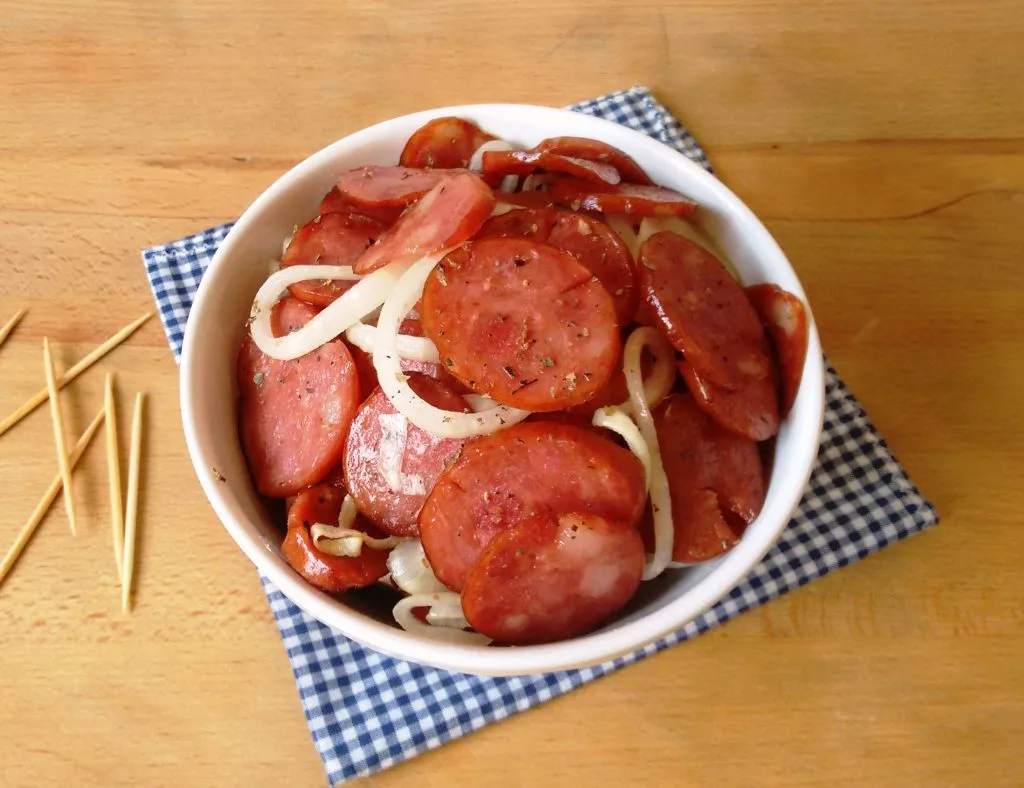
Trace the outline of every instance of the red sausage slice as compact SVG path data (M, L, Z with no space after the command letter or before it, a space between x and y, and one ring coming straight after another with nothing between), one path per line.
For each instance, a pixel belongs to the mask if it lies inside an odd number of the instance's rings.
M459 245L473 236L494 210L495 199L491 189L475 175L466 173L444 177L394 224L354 265L355 273L365 274L396 261L413 261L425 255L438 252L447 247Z
M602 222L586 215L560 209L528 209L512 211L489 219L477 234L476 239L495 236L532 238L568 252L593 274L613 298L618 325L623 326L630 324L637 307L639 294L633 257L619 235Z
M621 356L621 343L610 296L583 265L567 253L543 243L517 238L485 238L447 256L428 279L423 294L421 316L425 333L436 345L448 371L471 388L507 405L537 411L552 411L586 401L607 384Z
M393 224L401 214L404 209L403 205L391 207L386 206L380 207L374 207L366 204L356 205L351 202L339 191L337 187L333 187L322 200L319 209L320 215L338 212L357 212L381 223L386 226Z
M247 333L241 344L237 369L240 398L240 429L243 447L258 491L267 496L285 498L321 480L341 459L348 428L360 400L359 382L351 355L342 340L335 340L295 360L279 361L264 355ZM318 310L288 296L277 304L271 316L271 326L280 334L303 325Z
M531 151L514 150L510 151L486 151L482 157L482 172L486 175L504 176L509 175L528 175L538 171L562 173L599 184L612 185L620 183L621 178L619 173L612 165L538 150Z
M609 618L627 603L640 585L644 561L644 547L638 532L631 526L612 523L592 514L571 513L559 516L541 515L516 524L493 538L468 575L461 596L464 615L473 628L502 644L523 645L551 642L585 634Z
M772 284L762 284L746 288L746 293L773 342L781 373L781 416L786 417L795 400L800 384L807 350L808 338L807 313L803 302L796 296Z
M618 172L624 182L644 185L652 185L652 181L634 160L624 152L613 146L596 140L576 137L557 137L544 140L535 149L596 162L610 163Z
M733 390L752 380L764 378L769 372L770 364L764 332L756 313L740 286L716 258L697 244L673 232L663 231L653 235L642 245L638 256L641 293L670 342L685 355L689 364L714 385Z
M733 391L715 386L701 377L691 365L683 360L678 362L678 367L697 404L721 426L733 433L757 441L764 441L777 434L779 426L777 375L774 370L765 378L750 381Z
M321 215L298 230L282 256L281 267L298 265L332 265L351 266L386 229L385 225L361 214L345 211ZM355 281L317 280L296 283L289 288L292 295L310 303L326 307L354 285Z
M465 440L439 438L411 424L394 408L379 386L361 407L352 424L345 450L345 477L348 489L362 514L389 533L399 536L414 536L418 534L417 518L428 495L443 471L459 454ZM469 411L462 397L444 384L424 375L412 373L408 382L417 394L434 406L451 411Z
M748 524L757 518L764 500L764 475L757 446L754 441L727 432L702 411L690 395L678 394L667 398L653 413L662 459L669 484L675 533L673 561L696 562L707 560L723 553L736 543Z
M460 456L439 479L421 512L419 525L424 548L437 577L452 590L461 591L468 572L493 537L523 519L538 514L555 515L566 512L587 512L631 526L638 522L646 497L644 470L634 455L606 438L571 425L546 422L523 423L466 443Z
M442 117L430 121L415 132L407 142L401 154L399 162L401 166L416 168L464 168L468 166L474 153L482 144L496 138L469 121L454 117Z
M569 206L574 210L583 210L640 217L684 217L694 214L698 205L679 193L661 187L623 183L616 186L602 186L576 178L562 177L552 182L550 194L553 201Z
M316 522L336 526L345 492L333 486L318 486L301 492L289 509L287 534L282 544L282 552L293 568L312 585L322 590L335 593L371 585L387 573L387 550L375 550L365 546L358 557L335 556L322 552L316 547L310 534L310 526ZM357 528L363 530L367 525L357 520Z
M344 200L361 211L362 207L377 208L403 208L417 200L444 180L456 174L463 174L463 170L435 169L431 170L392 166L377 166L373 165L351 170L339 176L336 187Z

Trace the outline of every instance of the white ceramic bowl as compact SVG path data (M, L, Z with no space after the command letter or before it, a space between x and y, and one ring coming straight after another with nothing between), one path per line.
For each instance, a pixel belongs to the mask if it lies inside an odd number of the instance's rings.
M669 147L614 123L581 114L537 106L492 104L450 107L399 117L359 131L310 156L273 183L244 213L222 243L200 285L187 323L181 367L181 410L190 455L203 489L218 517L249 559L291 600L319 621L378 651L414 662L475 674L514 675L583 667L625 654L687 624L726 595L752 569L775 542L801 498L817 452L823 416L823 363L818 336L812 319L802 386L791 413L780 428L763 511L732 551L695 569L670 571L643 586L622 615L592 634L553 644L514 648L438 644L394 626L386 604L339 601L313 588L289 567L279 549L282 536L250 482L237 434L234 376L236 353L255 292L268 274L267 260L280 256L282 240L298 225L310 220L340 171L366 164L394 164L409 134L433 117L451 115L467 118L508 141L529 147L546 137L568 135L601 139L629 153L657 183L684 193L699 203L702 223L731 258L745 285L771 281L804 298L804 291L782 251L751 211L715 177Z

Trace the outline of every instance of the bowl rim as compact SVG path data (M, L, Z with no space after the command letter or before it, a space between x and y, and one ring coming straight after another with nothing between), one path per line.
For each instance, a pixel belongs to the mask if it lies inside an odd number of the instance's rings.
M697 163L662 142L613 121L566 110L528 104L486 103L457 105L420 111L381 121L337 140L299 162L268 186L241 215L221 243L199 285L187 320L182 347L179 388L181 413L188 451L203 491L221 523L256 568L290 600L315 619L379 653L422 664L477 675L523 675L592 666L640 649L653 654L655 641L693 621L728 594L758 564L785 529L805 490L818 453L824 413L824 366L818 331L805 292L783 251L754 213L725 185ZM307 584L281 557L274 554L230 512L222 485L200 469L210 467L196 428L192 390L195 384L196 337L192 326L207 306L207 295L225 257L262 212L297 181L323 167L338 154L389 133L392 128L447 115L467 116L483 112L511 113L526 112L549 116L552 129L567 115L594 127L599 140L601 128L614 127L613 137L626 132L631 141L626 153L642 147L715 192L743 236L760 236L757 243L779 259L792 273L795 294L802 298L808 310L808 344L800 395L804 413L818 425L804 452L793 458L780 491L787 514L774 528L746 534L697 585L678 598L637 619L601 631L555 643L522 647L492 647L439 643L376 621Z

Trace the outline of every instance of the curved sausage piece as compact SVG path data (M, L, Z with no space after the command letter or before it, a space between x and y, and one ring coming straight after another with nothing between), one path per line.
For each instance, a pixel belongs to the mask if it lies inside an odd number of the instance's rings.
M583 180L605 185L614 185L622 181L619 172L610 164L537 150L531 151L514 150L510 151L486 151L482 157L482 174L500 176L513 175L527 175L540 171L570 175Z
M678 362L678 367L697 404L721 426L733 433L757 441L764 441L777 434L780 420L778 401L778 377L774 368L765 378L750 381L733 391L715 386L701 377L691 365L684 360Z
M371 585L388 573L386 562L389 550L377 550L364 546L359 557L336 556L321 552L315 545L310 534L310 526L315 523L336 525L345 492L333 486L318 486L301 491L289 509L287 534L282 544L282 552L292 567L311 584L324 591L336 593ZM357 528L364 530L367 524L357 521Z
M546 151L572 157L610 164L617 170L624 182L645 185L653 185L652 181L638 164L623 151L606 143L591 139L575 137L557 137L545 139L534 150Z
M752 380L759 380L769 374L770 364L764 332L757 315L741 287L715 257L695 243L671 231L662 231L651 236L640 248L638 270L642 296L672 345L684 353L689 364L714 385L733 390Z
M779 366L781 379L781 392L780 414L783 418L787 415L795 400L801 382L808 342L807 312L804 303L796 296L772 284L762 284L746 288L746 294L772 340Z
M461 591L468 572L493 537L521 520L539 514L555 515L566 512L588 512L632 527L638 520L647 497L643 467L633 454L606 438L571 425L546 422L522 423L467 443L459 457L439 479L420 514L419 527L425 552L438 578L452 590Z
M426 335L435 343L449 373L473 389L505 404L535 411L555 411L585 401L606 386L621 356L621 341L610 296L585 267L564 251L524 238L486 238L446 256L429 277L424 288L421 317Z
M558 641L584 634L610 618L630 600L640 585L644 561L644 546L635 528L585 513L571 513L558 516L544 515L522 521L494 537L468 575L461 595L464 616L474 629L502 644L525 645Z
M375 220L388 227L396 221L404 209L403 205L391 207L386 206L375 207L364 204L358 206L349 201L337 188L333 187L322 200L319 207L319 215L323 216L332 213L357 213Z
M620 236L602 222L589 216L565 210L548 208L511 211L488 219L475 238L494 237L517 237L532 238L568 252L593 274L612 297L619 326L627 326L635 313L639 299L635 265L632 255Z
M353 267L357 274L367 274L387 264L398 261L413 261L419 258L465 242L477 232L494 210L495 200L492 190L476 175L466 173L445 176L395 223L384 235L359 258ZM434 170L425 172L446 172Z
M765 492L764 474L756 442L726 432L701 410L689 394L676 394L667 398L653 412L660 450L670 490L675 535L673 561L697 562L711 559L725 552L737 542L748 524L756 518L763 504Z
M697 204L683 195L663 187L622 183L616 186L603 186L576 178L562 177L552 181L549 193L553 201L569 206L574 210L582 210L639 217L684 217L692 215L697 210Z
M466 440L439 438L411 424L394 408L379 386L362 405L353 422L347 439L344 464L346 485L360 512L388 533L398 536L414 536L418 534L417 518L429 493L442 473L460 452ZM430 404L445 410L460 412L468 411L465 401L460 395L442 383L424 375L411 373L408 381L413 390Z
M437 169L430 170L403 167L370 165L348 171L339 176L336 186L342 198L358 210L365 208L404 208L417 200L444 180L454 175L465 174L465 170Z
M493 135L485 132L472 122L454 117L442 117L430 121L413 133L402 150L399 162L402 167L421 168L466 168L476 150L485 142L496 139Z
M328 265L351 266L386 230L386 225L363 215L346 210L321 215L299 229L288 246L281 259L281 268L296 265ZM300 282L290 286L289 290L293 296L318 306L327 306L354 285L355 281L318 280Z
M319 481L341 460L347 431L360 400L359 382L352 357L342 340L335 340L295 360L281 361L265 356L246 333L240 348L237 370L240 399L240 430L243 448L257 489L266 496L285 498ZM275 306L271 316L271 328L279 335L305 324L318 310L292 297L286 297Z

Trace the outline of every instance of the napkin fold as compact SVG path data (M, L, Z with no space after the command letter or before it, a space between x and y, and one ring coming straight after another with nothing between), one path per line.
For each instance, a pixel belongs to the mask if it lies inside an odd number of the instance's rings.
M826 360L826 403L821 447L807 490L792 521L762 563L712 609L684 628L626 656L586 669L511 678L487 678L434 669L385 656L357 644L306 615L265 578L261 579L283 639L310 729L331 784L371 774L564 693L698 635L754 607L938 523L937 512L912 483L858 403ZM171 348L178 361L188 311L204 271L232 225L222 225L141 253ZM676 118L643 86L634 87L574 105L569 109L609 119L654 137L711 170L706 154Z

